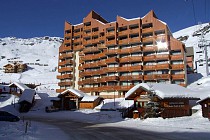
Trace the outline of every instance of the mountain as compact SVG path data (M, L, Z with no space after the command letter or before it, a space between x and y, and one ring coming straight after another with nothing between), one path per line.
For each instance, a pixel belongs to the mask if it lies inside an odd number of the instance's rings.
M186 28L182 30L178 31L174 33L173 32L173 36L184 43L186 47L193 47L194 49L194 61L195 65L193 66L197 65L197 73L199 73L203 75L204 76L206 76L206 67L205 56L204 47L201 46L202 42L202 40L204 40L203 44L205 44L210 45L210 23L206 23L198 25L197 25ZM210 57L210 46L207 46L208 52L209 53L207 53L209 57L208 58ZM203 33L203 38L202 36Z
M33 83L37 84L42 83L42 84L53 83L57 83L56 74L57 76L57 70L56 72L58 61L58 55L59 47L64 39L57 37L49 37L45 36L47 37L38 37L27 39L16 38L14 37L0 38L0 82L12 82L14 81L26 83ZM13 74L11 73L7 73L5 74L3 70L3 66L9 63L13 62L14 61L22 61L22 62L27 64L28 66L28 70L22 73Z

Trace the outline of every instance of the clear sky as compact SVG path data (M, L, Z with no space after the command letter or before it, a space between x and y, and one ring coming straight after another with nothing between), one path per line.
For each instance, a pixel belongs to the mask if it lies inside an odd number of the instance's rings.
M154 10L158 18L163 21L167 23L172 32L194 25L199 22L205 23L206 22L210 22L210 0L0 0L0 37L5 37L12 36L20 38L26 38L46 36L50 36L63 37L63 33L64 23L65 20L75 24L81 23L83 18L92 10L96 11L96 12L109 21L116 21L116 16L118 15L127 18L131 18L142 17L146 15L150 10Z

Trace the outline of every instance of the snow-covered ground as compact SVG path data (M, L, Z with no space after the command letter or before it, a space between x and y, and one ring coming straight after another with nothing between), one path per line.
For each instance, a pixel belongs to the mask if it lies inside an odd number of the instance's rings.
M7 110L19 116L27 118L51 118L59 120L73 120L83 122L87 122L96 123L100 125L111 126L126 128L131 128L147 130L158 132L169 132L171 136L180 133L185 133L189 139L197 139L201 137L204 139L210 139L210 121L207 119L202 117L200 104L193 108L196 108L200 110L191 116L187 117L172 118L168 119L156 118L149 118L145 120L135 119L122 119L120 111L100 111L100 109L113 109L111 110L132 106L133 102L125 101L123 98L109 99L104 100L99 106L92 110L88 109L84 110L70 111L63 111L48 113L45 112L45 107L53 104L50 100L57 96L55 92L58 82L56 78L57 72L56 70L58 57L58 49L61 43L62 39L58 38L45 37L41 38L24 39L10 38L4 38L0 39L0 68L1 68L10 61L19 60L29 64L29 70L20 74L7 74L3 73L3 70L0 70L0 82L16 82L43 84L37 88L36 103L30 112L20 114L18 111L18 103L17 105L18 97L11 95L4 95L4 97L0 97L0 110ZM56 127L36 122L31 122L31 126L28 128L28 132L25 134L25 122L21 121L19 122L0 122L0 139L13 139L17 140L28 139L48 139L46 135L50 137L50 139L58 139L55 135L59 135L59 139L67 139L64 133ZM205 65L198 65L198 74L188 76L191 84L187 88L197 92L200 98L204 98L210 94L210 77L205 77ZM198 44L199 36L193 36L193 34L200 32L198 31L209 24L204 24L201 26L195 26L187 28L173 34L177 39L181 36L188 36L186 40L183 41L187 47L194 46L195 61L199 60L199 64L205 63L200 60L204 59L204 52L197 46ZM204 36L206 39L210 37L210 32L206 32ZM195 53L200 51L202 53Z
M18 98L12 95L7 95L4 97L0 98L0 109L12 110L18 115L25 118L39 118L46 119L67 120L72 120L82 122L86 122L98 124L102 126L108 126L125 128L146 130L155 132L164 133L171 133L171 135L175 135L178 133L186 133L185 135L191 139L196 139L200 137L206 139L210 139L210 121L207 119L202 117L201 108L199 107L199 111L191 116L187 117L172 118L168 119L158 118L149 118L145 120L137 119L122 119L120 111L101 111L98 109L112 109L121 108L132 105L132 102L128 102L121 98L116 98L114 104L114 99L107 99L93 110L89 109L80 110L74 111L63 111L48 113L45 112L45 106L53 104L49 101L53 98L57 96L54 90L51 90L55 85L48 84L50 85L43 85L36 88L38 92L36 98L36 103L29 113L23 113L19 114L17 110L18 106L11 105L13 101L17 102ZM0 122L0 131L5 133L0 134L0 140L8 137L9 133L12 133L11 138L18 136L19 140L24 138L29 139L34 139L45 138L47 134L52 133L52 129L58 132L59 136L63 137L63 139L66 139L64 134L57 127L38 123L36 122L32 122L28 130L28 133L25 134L24 123L22 121L14 123ZM210 78L208 77L200 80L194 83L189 86L190 89L195 91L202 96L208 95L209 93L210 84L208 84ZM39 131L41 127L45 131ZM54 139L53 136L52 134L52 139ZM36 135L39 134L39 136Z
M6 38L0 38L0 81L7 82L7 83L17 81L15 82L30 83L38 84L42 83L43 84L56 83L58 82L56 78L57 73L58 57L58 53L60 45L61 45L62 39L57 37L39 37L27 39L24 39L12 37L8 37ZM22 73L14 74L5 74L3 71L3 66L14 61L22 61L22 62L27 64L28 66L28 70Z

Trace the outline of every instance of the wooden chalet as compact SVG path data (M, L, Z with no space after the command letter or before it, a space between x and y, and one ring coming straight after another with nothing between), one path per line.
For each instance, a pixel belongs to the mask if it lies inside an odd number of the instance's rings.
M150 84L142 83L140 84L135 86L126 93L125 98L127 100L133 100L134 102L134 106L130 108L129 108L124 112L123 117L128 117L139 118L151 117L147 113L147 109L150 107L151 110L155 109L157 110L156 114L156 118L160 116L164 118L168 118L185 116L189 116L192 114L191 109L194 104L191 104L193 100L195 104L197 100L199 100L200 99L195 96L195 93L188 89L181 86L174 84L170 84L154 83Z
M10 90L9 93L17 96L20 97L24 90L27 89L31 89L29 87L22 83L18 82L14 82L9 85Z
M28 112L33 105L35 101L35 94L36 94L35 90L31 89L25 89L20 97L19 101L18 102L20 105L19 112Z
M91 109L98 105L99 104L100 98L97 96L90 96L78 90L74 89L68 89L58 95L58 99L51 100L53 101L53 106L62 110L74 110L83 108L87 109Z
M199 105L200 104L202 108L202 116L206 118L209 118L210 120L210 94L209 96L198 101Z
M3 66L3 68L6 74L7 73L20 73L26 70L27 69L27 65L26 64L18 63L14 63L10 64L7 64Z

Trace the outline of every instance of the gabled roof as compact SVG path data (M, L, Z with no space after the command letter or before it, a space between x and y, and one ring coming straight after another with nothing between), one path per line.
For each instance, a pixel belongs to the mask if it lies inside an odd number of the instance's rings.
M19 102L18 100L19 103L25 101L29 102L30 103L34 102L33 101L34 96L35 94L35 90L31 89L25 89L20 97Z
M15 85L23 91L26 89L31 89L25 85L25 84L17 82L14 82L10 84L9 87L13 85Z
M7 64L2 67L13 66L14 66L14 64Z
M197 103L200 103L205 100L210 99L210 93L207 97L200 99L202 100L197 101Z
M193 91L184 87L180 86L176 84L171 84L155 83L150 84L144 83L140 83L142 84L139 84L130 89L125 95L125 99L130 97L133 94L140 88L148 92L151 92L153 90L156 94L158 96L163 99L164 98L199 98L195 95L197 94Z
M74 89L68 89L64 91L57 96L59 96L64 94L68 92L70 92L77 96L77 97L81 98L85 96L85 95L86 94L81 91Z
M82 98L81 102L92 102L99 98L99 96L92 96L88 95L85 93L79 90L73 89L68 89L64 91L58 95L58 97L66 93L70 92L77 96L78 98Z

